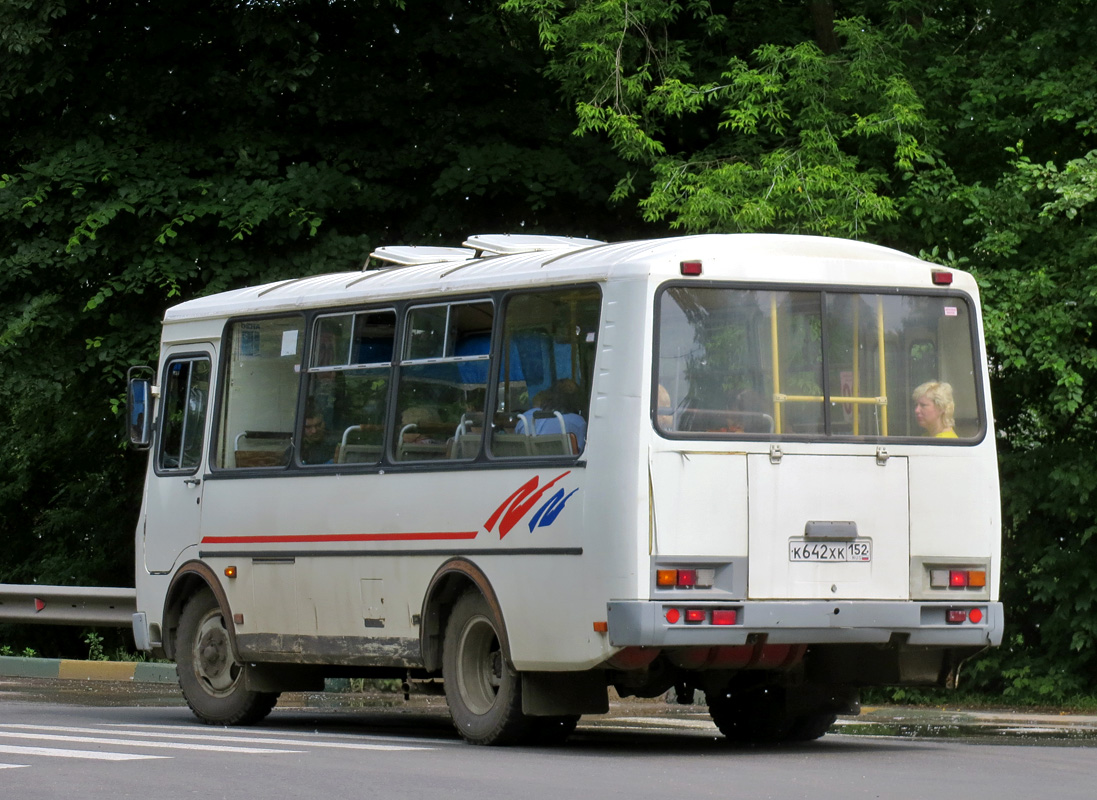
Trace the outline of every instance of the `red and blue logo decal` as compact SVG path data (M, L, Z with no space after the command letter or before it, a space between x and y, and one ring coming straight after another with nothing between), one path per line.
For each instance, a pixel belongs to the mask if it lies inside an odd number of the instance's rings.
M508 497L493 513L484 524L485 529L490 532L498 525L500 539L504 538L523 517L540 502L548 490L568 475L571 471L567 471L541 486L538 475L533 477ZM541 504L528 523L528 527L531 533L538 527L548 527L553 523L562 511L567 501L578 489L567 492L563 487L559 489Z

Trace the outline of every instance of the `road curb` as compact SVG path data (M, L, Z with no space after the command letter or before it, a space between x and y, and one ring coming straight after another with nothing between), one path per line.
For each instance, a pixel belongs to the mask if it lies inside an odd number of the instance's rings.
M15 657L11 656L0 656L0 677L50 678L93 681L116 681L142 683L177 683L176 665L171 664L136 662L83 661L77 660Z

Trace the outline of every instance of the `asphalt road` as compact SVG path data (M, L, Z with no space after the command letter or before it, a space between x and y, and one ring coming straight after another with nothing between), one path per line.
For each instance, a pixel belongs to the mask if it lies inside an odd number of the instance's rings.
M289 695L264 724L251 728L214 728L197 724L173 687L149 684L0 678L0 796L7 798L359 798L518 798L529 800L572 798L811 798L815 800L863 798L1025 798L1087 798L1097 797L1097 718L920 709L871 709L859 719L844 719L822 740L805 745L739 749L725 744L700 707L678 707L659 702L619 702L606 717L585 718L568 744L553 748L483 748L466 745L455 735L441 698L343 695Z

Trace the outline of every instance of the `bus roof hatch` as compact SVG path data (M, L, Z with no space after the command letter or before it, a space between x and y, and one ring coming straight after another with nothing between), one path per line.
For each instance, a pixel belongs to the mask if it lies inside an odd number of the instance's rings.
M606 242L599 240L565 236L525 234L485 234L471 236L463 243L465 247L472 247L479 253L502 255L542 251L585 248L605 244Z
M383 262L399 266L411 266L430 263L457 262L473 259L477 255L475 250L463 247L422 246L417 245L404 245L400 246L380 246L370 253L371 257Z

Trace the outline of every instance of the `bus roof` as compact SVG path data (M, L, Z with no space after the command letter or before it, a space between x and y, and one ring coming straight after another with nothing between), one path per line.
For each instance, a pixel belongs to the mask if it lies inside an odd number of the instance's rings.
M877 245L838 238L774 234L706 234L609 244L565 237L530 237L572 242L570 246L543 247L507 255L489 255L474 243L500 239L505 235L471 237L464 245L485 253L484 257L418 263L422 259L406 258L406 265L285 280L194 299L167 309L165 323L381 302L392 302L400 299L561 284L604 281L616 278L668 280L680 276L680 263L685 260L702 261L702 279L865 286L880 285L932 289L930 273L936 267L907 254ZM953 287L975 293L975 281L964 273L952 271L956 278ZM407 252L388 247L387 252Z

